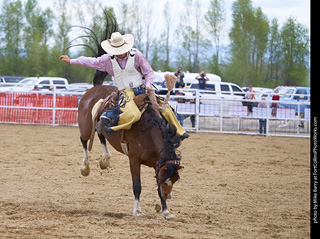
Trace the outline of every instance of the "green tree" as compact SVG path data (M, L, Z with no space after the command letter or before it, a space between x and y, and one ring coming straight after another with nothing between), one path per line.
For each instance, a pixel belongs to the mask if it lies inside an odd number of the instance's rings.
M22 41L22 36L21 32L23 27L23 11L22 4L20 0L14 1L4 0L1 7L0 18L0 70L1 74L12 75L23 75L24 73L22 66L22 54L23 56L22 48L23 50Z
M211 70L216 74L220 75L221 71L219 67L220 59L220 44L222 32L224 27L226 18L226 14L224 6L224 0L210 0L210 7L208 10L206 16L205 14L205 19L209 32L212 37L211 38L213 42L214 47L214 51L212 59L213 59Z
M69 55L69 50L67 47L69 40L68 34L69 34L71 26L70 24L71 18L68 13L67 4L67 0L57 0L54 5L55 7L55 11L57 14L55 17L56 23L58 27L54 35L54 42L55 42L54 46L50 51L50 56L49 60L50 70L48 73L49 76L58 76L66 78L70 81L71 75L71 71L69 66L60 61L59 62L59 57L63 54Z
M177 32L177 38L181 39L182 44L178 52L178 64L183 67L184 70L192 72L198 72L204 68L200 67L201 63L202 62L207 60L206 48L208 44L208 41L205 36L206 35L201 32L205 32L202 27L203 27L203 18L201 12L201 8L199 0L195 2L191 0L186 0L184 4L185 6L184 10L181 14L180 18L180 22Z
M267 18L262 12L261 8L257 8L254 13L253 36L252 48L251 53L252 58L251 62L252 70L253 70L252 74L255 79L257 84L261 85L263 80L265 79L265 69L266 71L265 64L265 55L267 51L268 42L269 28L269 23Z
M249 84L261 84L264 78L264 66L265 56L267 49L269 26L267 18L262 12L261 8L253 9L251 0L238 0L233 3L233 26L229 34L231 45L230 43L231 55L231 61L228 68L230 80L242 85Z
M48 39L53 35L52 27L53 13L49 8L44 11L42 11L38 4L37 0L28 0L26 4L24 13L26 22L24 29L24 47L26 52L25 65L25 76L40 76L47 75L49 69L48 58L49 54Z
M285 85L307 85L308 74L310 42L308 34L308 29L301 24L296 22L295 18L289 18L284 25L281 30L281 40L282 38L281 51L283 56L282 65L282 83Z
M170 42L170 38L172 30L172 22L173 18L172 13L171 6L169 1L167 1L164 6L163 13L163 15L165 19L165 29L164 33L165 45L165 59L163 69L163 71L169 71L170 67L169 68L170 60L170 53L171 49Z
M281 59L282 55L281 50L281 39L279 26L278 21L276 18L272 20L272 24L270 29L268 45L268 56L267 71L265 81L264 83L270 87L273 87L280 84L281 70Z

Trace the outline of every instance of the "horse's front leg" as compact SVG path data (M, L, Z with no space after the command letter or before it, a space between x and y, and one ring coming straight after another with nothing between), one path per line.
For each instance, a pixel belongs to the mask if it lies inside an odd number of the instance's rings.
M103 158L100 162L100 167L101 169L105 169L112 166L111 165L110 162L111 154L108 147L106 140L103 134L98 134L99 140L100 138L101 145L103 152Z
M83 164L81 168L80 169L81 174L84 176L88 176L90 173L89 161L88 157L87 140L83 140L81 136L80 138L81 142L82 142L84 154Z
M176 218L176 216L170 213L167 207L166 200L163 195L162 190L160 184L158 187L158 194L160 198L162 207L162 213L163 217L167 220L172 220Z
M141 210L140 203L141 185L140 173L141 167L139 160L135 158L130 158L130 168L132 177L133 187L133 191L135 198L134 203L133 216L142 216L143 214Z

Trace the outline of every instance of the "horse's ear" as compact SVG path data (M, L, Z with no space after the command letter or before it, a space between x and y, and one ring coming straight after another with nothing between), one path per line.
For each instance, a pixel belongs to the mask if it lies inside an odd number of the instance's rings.
M179 164L176 168L176 172L177 171L184 168L184 166L180 165Z

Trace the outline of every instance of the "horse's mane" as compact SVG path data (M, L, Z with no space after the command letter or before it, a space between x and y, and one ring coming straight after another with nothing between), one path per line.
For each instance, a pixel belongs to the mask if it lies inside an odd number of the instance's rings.
M118 27L116 19L112 11L108 10L102 6L101 2L97 1L102 9L105 16L106 23L104 32L102 35L101 39L98 39L97 34L91 29L87 27L76 25L71 26L71 28L79 28L85 31L85 35L79 36L70 41L64 51L65 52L69 49L73 47L79 47L77 46L87 47L92 52L94 57L99 57L107 53L108 52L105 52L101 46L101 42L107 39L110 39L112 33L117 31ZM103 72L98 70L97 69L93 79L93 85L102 85L105 78L108 74L107 72ZM85 43L73 44L74 41L78 39L82 39L83 38L88 38L92 40L93 40L97 50Z
M166 156L161 158L159 154L160 159L157 162L156 168L159 168L166 164L167 161L171 160L178 161L180 162L181 158L181 154L179 153L181 152L176 149L181 145L181 140L180 136L176 134L176 127L173 125L168 123L164 117L159 118L156 115L153 111L153 110L149 105L146 110L145 115L146 116L142 122L146 123L147 125L146 127L142 129L142 131L146 131L147 130L153 126L157 126L160 130L163 138L164 140L164 147L160 153L164 150L166 150ZM168 174L163 178L161 182L157 182L160 184L162 183L173 174L173 171L175 167L174 166L172 167L168 167Z

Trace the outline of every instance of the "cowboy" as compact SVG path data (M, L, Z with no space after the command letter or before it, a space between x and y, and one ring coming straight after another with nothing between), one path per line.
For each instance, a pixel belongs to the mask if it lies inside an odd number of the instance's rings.
M107 72L109 75L114 76L114 80L118 88L119 94L123 99L120 109L119 115L115 116L106 111L101 117L100 123L97 127L98 130L102 128L105 132L116 131L124 129L129 130L134 123L140 120L141 114L133 99L137 95L148 92L151 88L153 81L154 73L150 65L141 52L136 49L132 48L134 43L134 39L133 35L129 34L122 35L118 32L114 32L108 40L102 41L101 47L108 53L96 58L81 56L75 59L71 59L65 55L60 56L60 60L72 65L79 65L96 69L97 70ZM162 114L170 124L174 124L177 129L177 134L181 136L182 139L188 138L189 136L179 123L171 109L168 105ZM109 118L117 118L117 125L110 125Z

